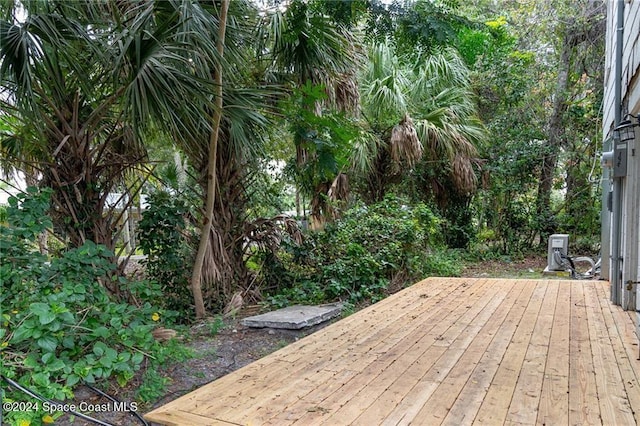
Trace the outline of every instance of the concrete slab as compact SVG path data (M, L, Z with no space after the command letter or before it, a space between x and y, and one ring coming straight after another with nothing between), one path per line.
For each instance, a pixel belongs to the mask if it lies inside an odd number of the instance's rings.
M293 329L295 330L318 324L340 315L341 311L341 304L330 304L317 306L296 305L270 312L245 318L241 320L241 324L249 327L260 328Z

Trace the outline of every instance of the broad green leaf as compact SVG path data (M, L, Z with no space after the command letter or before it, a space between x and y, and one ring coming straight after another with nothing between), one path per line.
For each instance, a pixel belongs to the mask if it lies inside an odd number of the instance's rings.
M37 345L44 350L50 352L54 352L57 346L57 340L54 338L50 336L43 336L36 341Z
M35 354L29 354L31 355L27 356L23 362L24 367L31 369L33 369L37 368L41 366L40 362L37 358Z
M60 358L55 358L55 359L52 363L47 366L48 371L58 371L64 369L66 365L63 360L59 359Z
M41 359L43 364L48 364L55 359L55 354L52 352L48 352L44 354Z
M72 387L77 384L80 380L80 377L75 374L71 374L67 377L66 382L66 386L71 387Z
M142 353L136 352L132 357L132 362L136 365L137 365L141 364L144 359L144 357Z
M18 343L31 338L33 335L33 329L27 327L27 323L25 323L16 330L15 331L12 337L11 342L14 343Z
M93 331L93 334L98 337L104 338L108 338L109 336L109 331L106 327L102 326L99 327Z
M44 388L48 388L50 385L50 374L47 372L40 372L32 375L31 378L34 384Z
M50 309L49 305L45 303L38 302L36 303L32 303L29 307L30 311L34 314L39 316L40 315L50 311Z
M93 353L97 356L99 357L103 355L105 353L105 349L107 349L107 345L102 342L96 342L94 345L93 349Z

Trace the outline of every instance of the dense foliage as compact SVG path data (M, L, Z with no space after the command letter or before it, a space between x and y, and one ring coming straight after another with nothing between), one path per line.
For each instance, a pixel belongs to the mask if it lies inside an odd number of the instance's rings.
M2 321L0 332L1 374L49 399L60 401L72 398L74 387L83 382L94 383L112 378L124 387L144 365L164 357L171 352L171 346L160 346L151 335L155 322L164 318L166 312L150 303L160 295L151 291L145 282L133 283L109 274L113 268L110 258L113 254L104 247L90 242L65 252L59 257L48 258L37 251L36 238L52 224L46 213L52 191L30 189L27 195L11 198L7 214L8 225L0 227L0 302ZM119 279L128 291L129 299L137 304L115 301L104 287L107 279ZM20 419L38 424L47 413L23 411L4 412L6 422L17 425ZM7 394L8 388L3 385L3 401L34 401L15 389Z
M473 6L466 5L467 13L485 24L480 27L461 29L457 43L458 48L473 73L482 118L491 133L491 142L481 147L486 180L482 190L474 200L477 227L483 245L503 253L517 253L543 246L549 233L565 232L571 235L572 252L597 256L600 231L600 167L597 152L602 145L599 118L603 94L604 2L574 1L505 3L498 15L492 2L477 0Z
M187 321L193 317L192 298L188 285L190 274L189 268L184 267L192 261L194 254L194 234L191 223L192 217L190 210L183 196L174 192L159 191L149 194L147 207L139 224L139 231L140 247L146 257L143 263L151 285L163 296L157 301L166 309L179 312L178 320Z
M290 242L274 255L269 254L263 266L265 278L272 294L268 299L270 303L279 306L295 303L321 303L341 300L353 304L365 301L373 302L409 283L429 275L457 275L460 266L442 254L443 244L441 237L441 220L424 204L407 204L405 200L390 195L381 202L369 205L359 204L346 211L342 218L330 224L322 231L307 234L302 244Z

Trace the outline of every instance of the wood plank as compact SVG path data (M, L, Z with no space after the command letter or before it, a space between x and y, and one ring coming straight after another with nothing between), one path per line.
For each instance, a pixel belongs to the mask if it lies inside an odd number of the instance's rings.
M511 402L523 364L527 350L546 291L547 281L537 281L531 298L522 316L512 340L506 350L503 358L475 420L476 424L503 424L506 420Z
M398 404L397 393L403 391L402 387L393 388L401 376L417 376L412 368L415 361L422 357L414 358L405 357L412 351L408 351L398 361L400 368L386 370L380 375L367 387L366 392L360 392L361 401L351 401L333 416L338 419L345 419L356 424L380 424ZM509 291L496 288L500 285L495 282L490 282L490 286L486 288L486 293L495 295L489 302L466 326L453 341L447 343L447 336L436 342L436 346L441 346L444 341L447 351L441 356L446 356L454 348L463 348L462 357L468 353L469 343L475 340L485 324L495 317L497 311L502 305ZM357 409L358 405L367 407L364 413ZM414 420L422 419L419 411ZM447 377L451 376L455 372L452 370ZM437 389L436 395L439 391L442 383ZM408 415L404 417L409 420ZM456 365L460 365L459 361Z
M149 413L144 417L157 423L171 425L208 425L253 424L275 425L354 424L444 424L448 426L476 424L537 424L541 425L640 424L640 366L635 326L630 315L608 301L608 284L594 281L523 280L432 278L407 289Z
M431 323L431 328L435 327L437 319L446 314L448 303L435 304L436 306L421 304L418 297L414 301L414 307L403 310L404 316L393 323L383 325L377 333L383 334L384 338L379 337L363 340L365 344L357 345L344 354L345 358L336 357L337 362L314 372L306 367L300 367L303 371L296 381L277 388L279 393L257 398L252 406L246 406L243 411L236 410L228 417L240 423L247 422L249 415L253 421L263 422L275 415L285 416L290 419L305 415L313 417L313 413L323 415L328 410L326 401L318 401L331 397L329 393L344 392L344 386L350 387L349 381L364 370L371 371L377 367L382 368L395 361L408 342L419 341L427 332L436 333L423 325ZM326 369L336 371L347 370L356 372L356 374L338 376L350 379L340 387L326 385L326 381L336 375L328 375ZM479 289L488 284L480 282L476 283L477 287L472 288L461 282L456 281L449 284L456 285L465 292L482 294ZM454 296L447 299L451 303L457 298ZM312 410L319 405L322 409ZM314 395L307 395L313 391ZM353 340L347 337L347 341Z
M636 425L640 423L640 386L637 385L640 381L640 364L638 361L638 341L632 321L620 307L616 307L609 301L608 288L603 284L597 283L595 287L596 288L598 300L602 311L605 327L609 333L617 364L624 379L623 382L629 403L633 410ZM623 314L615 318L614 313L619 314ZM625 342L625 338L630 339Z
M589 339L588 321L584 297L584 287L582 283L574 282L571 286L571 316L570 331L571 337L570 341L569 390L569 425L586 425L601 424L593 363L593 356Z
M464 350L458 347L451 347L437 359L436 363L423 375L415 386L411 389L411 397L403 399L384 421L384 425L406 424L416 417L417 413L421 410L423 405L426 403L436 390L438 386L446 377L458 361Z
M449 304L443 306L443 314L431 323L428 333L419 332L416 339L410 340L415 343L420 342L420 346L416 346L415 351L424 353L422 357L428 363L419 363L420 367L429 369L433 366L433 360L437 360L439 356L445 352L445 346L441 342L453 340L464 328L464 324L469 322L494 296L485 290L491 286L486 279L474 283L468 286L469 292L462 300L466 300L464 304L458 302L462 299L451 300ZM313 424L326 421L330 424L329 416L351 401L357 394L394 361L395 353L391 356L371 364L367 374L359 374L346 383L327 398L321 401L322 411L308 412L299 419L300 424Z
M571 283L561 283L559 287L555 309L553 324L549 346L548 357L546 364L538 416L536 422L540 425L560 425L569 423L569 366L570 362L569 355L571 296Z
M233 373L231 377L219 379L188 395L177 404L182 408L189 404L194 412L204 414L212 412L222 415L235 412L241 405L245 407L256 400L258 395L272 395L283 377L289 377L303 374L310 369L319 369L321 365L333 362L334 359L360 345L366 344L368 339L373 341L380 340L378 322L373 318L394 323L401 319L408 306L417 298L421 305L428 306L436 305L444 300L455 296L455 292L444 292L452 289L438 280L431 280L421 282L403 291L401 297L388 298L358 313L358 317L351 316L315 333L313 339L302 339L259 361ZM207 396L211 394L222 395L214 400ZM341 338L347 334L351 334L349 339Z
M507 317L496 334L483 356L471 375L466 385L459 395L443 422L447 426L457 426L471 424L474 420L482 403L499 366L507 347L510 343L535 288L535 283L528 281L520 281L512 285L521 289L518 298L511 308Z
M501 304L486 321L474 321L472 325L475 332L474 340L469 344L457 363L423 407L412 420L412 424L428 425L442 423L446 417L465 386L469 383L469 378L485 353L487 349L521 292L517 284L509 283L508 287L499 288L495 290L506 295L502 300Z
M619 369L612 345L612 340L606 327L601 307L593 283L589 282L584 284L585 292L585 302L587 309L594 368L596 375L596 383L601 417L603 424L631 424L635 423L623 383L623 378Z
M147 414L143 417L148 421L155 422L168 426L184 426L188 425L193 426L222 426L237 425L237 424L214 418L207 416L201 416L186 411L178 410L168 410L160 409Z
M547 282L545 296L532 333L511 402L505 424L509 425L528 424L535 424L537 418L540 401L552 327L560 281L556 280Z

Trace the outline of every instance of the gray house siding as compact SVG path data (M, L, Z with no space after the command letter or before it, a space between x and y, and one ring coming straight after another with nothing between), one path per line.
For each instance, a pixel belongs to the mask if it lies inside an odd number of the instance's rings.
M608 192L612 189L610 170L604 170L603 177L602 249L602 277L613 282L617 273L619 278L617 288L612 287L611 293L613 302L629 310L637 310L636 303L640 306L640 297L636 297L639 285L628 285L640 280L640 252L638 248L640 244L640 127L635 127L636 138L628 143L627 152L627 167L626 174L618 180L617 187L621 198L619 243L620 263L619 271L615 271L615 262L611 259L614 252L614 217L607 207ZM603 137L606 142L603 151L610 150L617 108L623 120L628 113L636 117L640 112L640 0L632 0L616 1L612 0L607 2L607 27L603 116ZM624 7L624 16L622 54L622 61L619 74L616 69L617 29L618 7ZM620 74L621 88L620 105L616 105L615 81Z

